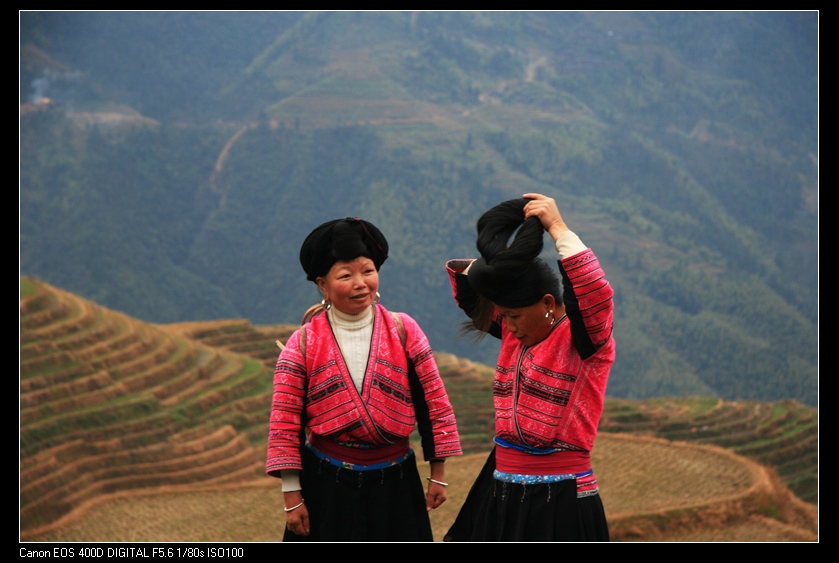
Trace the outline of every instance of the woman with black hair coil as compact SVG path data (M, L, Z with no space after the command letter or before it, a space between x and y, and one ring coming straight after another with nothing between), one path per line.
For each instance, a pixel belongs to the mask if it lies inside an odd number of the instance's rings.
M594 254L565 223L553 198L531 192L519 199L503 202L484 213L477 223L479 259L448 260L447 269L456 303L471 318L467 328L499 338L501 343L494 384L496 443L446 536L444 541L609 541L608 524L590 459L602 410L609 373L616 355L613 334L613 292ZM552 237L558 254L559 276L540 256L545 231Z
M309 281L315 282L323 295L322 305L304 316L303 326L291 335L280 354L275 369L266 469L268 475L281 478L287 526L282 541L434 541L428 513L447 501L444 459L462 454L454 413L426 336L413 318L406 314L388 311L379 301L379 269L388 257L388 241L375 225L355 217L324 222L309 234L300 248L300 262ZM409 437L416 427L419 431L424 459L430 463L426 491Z

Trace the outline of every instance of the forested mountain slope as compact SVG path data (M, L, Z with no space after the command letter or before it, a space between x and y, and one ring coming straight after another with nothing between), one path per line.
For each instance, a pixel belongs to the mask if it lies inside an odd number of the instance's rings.
M295 323L308 305L320 300L313 284L305 282L296 257L301 241L318 222L342 216L363 216L381 227L391 241L391 256L381 271L383 304L416 317L435 349L493 365L496 347L488 340L477 345L456 336L460 314L452 304L443 268L446 258L474 256L474 223L483 210L502 200L533 190L555 196L568 223L597 254L616 292L618 356L607 392L615 398L708 395L726 399L818 401L818 12L21 12L20 217L20 270L152 323L243 317L256 324Z

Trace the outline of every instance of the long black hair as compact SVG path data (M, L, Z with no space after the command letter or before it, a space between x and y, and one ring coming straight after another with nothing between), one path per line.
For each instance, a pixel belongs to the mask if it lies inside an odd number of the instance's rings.
M544 245L544 229L538 217L524 218L524 207L529 200L524 197L503 202L486 211L478 220L476 245L481 256L473 262L468 271L468 281L479 297L478 306L466 330L475 329L486 333L494 320L495 305L514 308L525 307L534 304L547 294L553 295L557 302L561 302L562 294L558 277L554 270L539 257Z

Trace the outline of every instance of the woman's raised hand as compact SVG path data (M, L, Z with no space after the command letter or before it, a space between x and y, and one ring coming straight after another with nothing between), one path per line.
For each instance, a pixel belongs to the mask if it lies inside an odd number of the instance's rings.
M551 236L555 240L564 231L570 230L562 218L555 200L542 194L532 193L527 193L522 196L530 200L525 204L524 209L525 219L532 217L537 217L540 221L545 229Z

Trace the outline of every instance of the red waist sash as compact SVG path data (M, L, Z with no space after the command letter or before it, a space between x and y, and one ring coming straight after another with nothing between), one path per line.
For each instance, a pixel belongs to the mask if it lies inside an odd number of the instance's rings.
M338 461L359 465L371 465L388 461L405 456L410 451L410 443L408 437L394 444L371 448L353 447L340 444L329 439L311 433L309 440L314 447L325 455Z
M589 452L575 451L561 451L548 454L536 455L512 448L505 447L498 445L496 449L496 470L509 473L532 475L576 474L591 471L591 457Z

